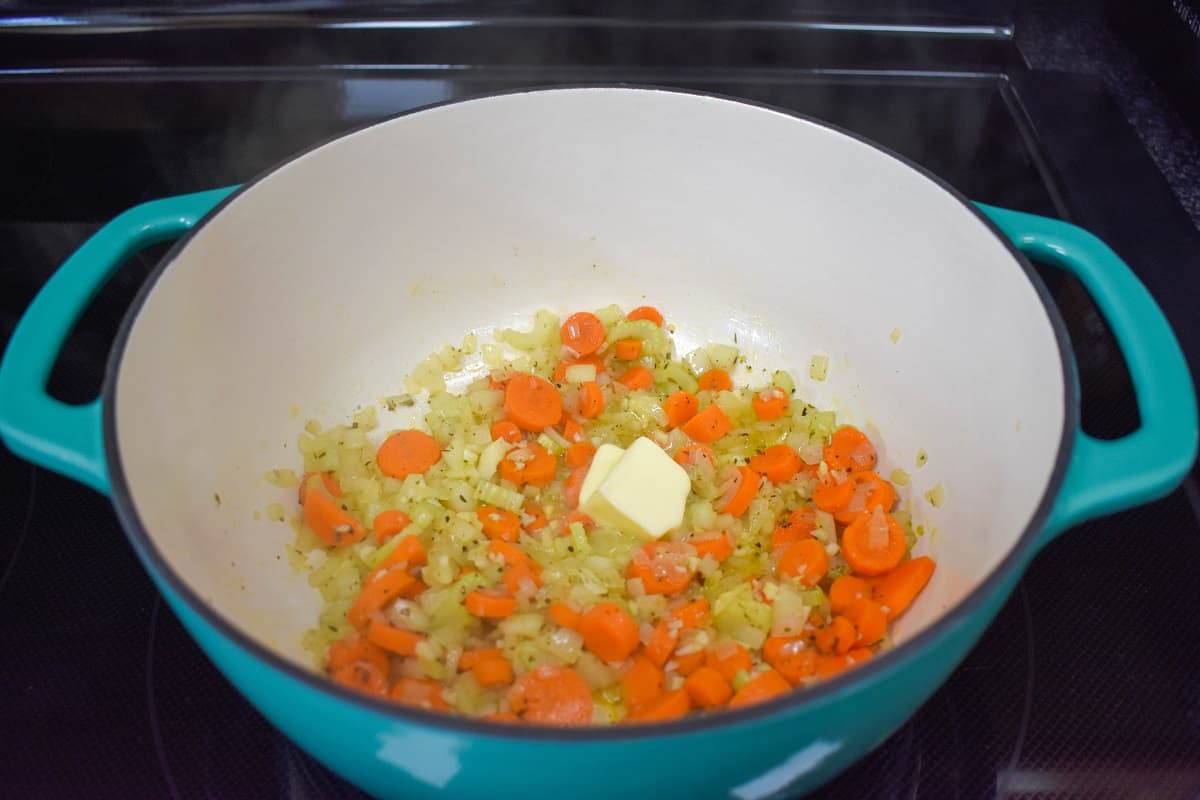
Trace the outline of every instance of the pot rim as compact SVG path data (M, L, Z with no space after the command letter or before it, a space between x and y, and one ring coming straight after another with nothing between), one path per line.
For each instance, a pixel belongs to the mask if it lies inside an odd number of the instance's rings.
M196 615L230 642L265 665L311 689L366 711L399 721L460 733L497 738L561 743L610 742L697 734L761 722L770 717L783 717L803 707L820 703L911 661L988 602L1011 573L1020 571L1036 550L1038 539L1063 483L1078 426L1078 388L1074 380L1074 357L1064 322L1043 281L1030 262L978 207L944 180L916 162L856 132L786 108L720 93L646 84L607 83L536 86L491 92L424 105L356 126L314 144L274 164L239 186L172 245L145 280L122 320L107 361L103 389L103 439L113 505L126 535L148 571L164 582ZM346 689L313 670L304 668L265 647L208 604L186 584L155 545L134 506L120 458L115 417L117 376L134 321L160 278L197 233L235 199L283 167L328 144L371 127L444 106L513 95L581 90L617 90L659 92L737 103L791 117L853 139L904 164L951 195L998 238L1030 281L1049 319L1059 351L1063 382L1063 424L1054 467L1033 516L998 565L962 600L921 632L859 667L807 688L764 703L696 718L631 726L565 728L534 725L503 725L407 707Z

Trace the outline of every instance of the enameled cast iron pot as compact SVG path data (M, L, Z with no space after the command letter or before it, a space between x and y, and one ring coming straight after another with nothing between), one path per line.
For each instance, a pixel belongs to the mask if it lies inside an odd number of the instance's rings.
M994 616L1032 556L1055 535L1085 519L1145 502L1174 488L1195 458L1197 426L1193 387L1177 342L1152 298L1115 254L1090 234L1062 222L972 204L936 178L860 137L784 111L708 96L650 89L592 87L511 93L427 108L349 133L298 156L246 185L146 203L119 216L88 241L43 288L14 333L0 369L0 431L12 451L109 494L137 553L177 616L218 667L264 715L315 757L373 794L396 796L627 798L664 796L756 798L818 786L884 740L946 679ZM289 526L252 520L253 511L292 495L262 483L267 468L299 465L293 407L331 422L400 388L402 376L428 352L471 331L526 319L538 308L568 311L616 302L628 307L649 302L667 311L682 351L708 341L737 341L756 366L792 368L802 396L870 429L881 444L881 472L902 466L912 472L917 521L936 530L917 545L940 564L930 586L897 626L897 647L851 673L769 704L685 722L632 728L569 730L492 725L403 709L338 688L311 670L298 642L316 616L319 597L281 556ZM1090 292L1116 334L1136 388L1142 427L1118 441L1097 441L1079 430L1077 378L1062 320L1025 255L1070 271ZM45 395L47 374L73 322L105 279L139 247L180 236L133 304L111 353L102 398L84 406L66 406ZM828 381L810 381L807 365L815 352L832 357ZM937 482L947 498L937 510L919 500Z

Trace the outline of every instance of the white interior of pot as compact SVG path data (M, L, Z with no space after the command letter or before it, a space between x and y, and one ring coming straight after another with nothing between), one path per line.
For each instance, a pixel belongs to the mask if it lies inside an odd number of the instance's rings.
M471 331L510 325L544 306L562 312L614 303L658 305L675 325L681 352L706 341L737 341L757 366L791 368L803 397L867 428L880 446L882 475L899 466L911 472L915 520L937 533L921 537L917 551L934 554L940 565L929 587L896 628L900 641L949 610L1000 562L1028 523L1051 475L1064 418L1062 378L1056 340L1036 292L1006 247L956 199L911 168L852 138L777 112L705 97L629 89L576 89L489 98L420 112L347 136L297 159L249 189L204 226L161 277L136 319L118 375L116 421L120 454L138 514L163 557L201 597L248 635L306 665L299 638L314 622L320 599L282 555L293 530L252 515L276 500L293 509L294 490L274 489L262 479L270 467L301 468L295 440L306 417L338 423L357 407L401 390L403 377L426 353ZM808 379L812 354L829 354L831 369L823 384ZM945 505L933 509L921 495L941 482ZM914 467L920 450L929 453L925 468Z

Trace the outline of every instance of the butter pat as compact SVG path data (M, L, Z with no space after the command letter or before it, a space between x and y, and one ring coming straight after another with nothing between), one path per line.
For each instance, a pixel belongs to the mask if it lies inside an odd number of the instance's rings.
M608 476L614 467L626 452L623 448L610 444L602 444L595 452L590 466L580 490L579 501L581 507L585 505L590 498Z
M598 522L634 534L656 539L682 524L686 500L691 487L686 471L650 439L641 436L626 451L613 447L619 454L615 463L611 463L612 454L607 454L603 463L600 459L606 444L598 450L580 493L580 508ZM599 480L593 482L593 472Z

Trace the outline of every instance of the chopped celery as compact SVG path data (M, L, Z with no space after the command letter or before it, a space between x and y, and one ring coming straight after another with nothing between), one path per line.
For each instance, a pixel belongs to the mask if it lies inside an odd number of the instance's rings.
M824 439L831 436L836 426L836 414L831 411L819 411L811 414L810 433Z

